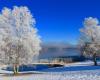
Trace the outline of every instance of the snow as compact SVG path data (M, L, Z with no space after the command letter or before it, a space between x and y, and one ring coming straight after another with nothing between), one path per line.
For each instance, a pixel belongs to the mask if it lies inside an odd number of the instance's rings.
M92 66L93 63L88 61L89 62L83 62L73 63L66 65L63 67L52 68L44 70L37 72L36 71L32 73L35 73L33 74L24 75L18 76L2 76L5 74L0 74L0 80L100 80L100 66ZM0 73L4 73L6 74L10 72L8 71L0 70ZM12 73L11 71L10 73Z

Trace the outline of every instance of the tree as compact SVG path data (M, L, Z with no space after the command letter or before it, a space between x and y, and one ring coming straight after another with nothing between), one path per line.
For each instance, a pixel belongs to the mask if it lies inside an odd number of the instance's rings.
M80 42L81 46L81 50L85 56L89 55L87 56L92 56L93 57L94 65L97 65L97 62L96 57L100 49L100 28L99 24L98 26L99 22L96 18L88 17L90 18L85 18L84 23L83 27L84 25L84 27L80 29L81 33Z
M5 64L12 65L13 65L14 69L14 73L17 73L18 70L17 67L22 64L28 64L32 62L33 62L33 57L38 55L41 48L40 45L41 41L39 35L37 33L37 29L35 27L35 22L36 24L35 20L31 14L31 13L27 7L17 7L15 6L12 10L7 8L4 8L1 13L0 16L0 61Z

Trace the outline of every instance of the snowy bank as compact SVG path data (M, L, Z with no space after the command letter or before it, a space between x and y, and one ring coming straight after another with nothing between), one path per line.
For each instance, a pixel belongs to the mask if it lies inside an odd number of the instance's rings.
M92 64L92 62L82 62L78 63L74 63L63 66L65 67L52 68L43 70L38 73L36 72L34 72L38 74L33 74L27 75L23 76L25 75L19 76L3 76L3 74L0 74L0 80L100 80L100 66L91 66ZM90 65L87 65L88 64Z

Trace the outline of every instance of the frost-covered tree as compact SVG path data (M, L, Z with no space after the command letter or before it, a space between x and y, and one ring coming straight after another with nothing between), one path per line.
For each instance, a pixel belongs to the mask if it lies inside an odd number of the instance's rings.
M100 29L99 22L96 18L88 17L90 18L85 18L84 23L83 27L84 26L81 30L80 28L81 34L82 34L80 38L81 50L83 53L83 54L87 56L88 54L88 56L92 56L93 57L94 65L97 65L97 62L96 57L98 54L100 50Z
M40 50L41 49L40 44L41 43L39 35L37 33L37 29L35 27L35 23L36 23L34 18L33 17L31 13L27 7L16 7L16 6L12 9L6 8L5 7L2 11L0 15L0 61L5 64L13 65L14 67L14 73L16 73L17 66L21 65L22 64L28 64L34 61L33 57L38 55Z

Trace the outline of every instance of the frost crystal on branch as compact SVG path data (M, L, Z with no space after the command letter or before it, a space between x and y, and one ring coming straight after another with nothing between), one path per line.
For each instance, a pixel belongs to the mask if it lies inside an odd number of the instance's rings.
M96 65L97 64L96 61L96 56L98 55L100 48L100 27L99 22L96 18L88 17L90 18L85 18L84 23L84 27L80 30L82 35L81 34L80 41L80 42L83 53L85 53L85 55L88 55L93 56L95 64Z
M41 41L40 38L37 33L37 29L35 27L35 22L36 24L35 20L31 14L31 13L27 7L16 7L16 6L11 10L12 9L5 8L3 9L1 14L0 15L0 61L6 64L26 64L30 63L34 60L33 57L39 54L40 49L41 49L40 45Z

